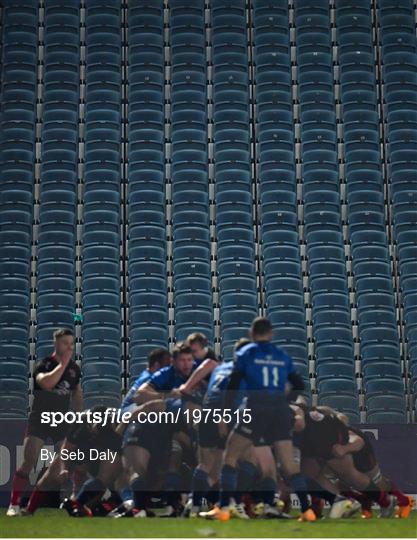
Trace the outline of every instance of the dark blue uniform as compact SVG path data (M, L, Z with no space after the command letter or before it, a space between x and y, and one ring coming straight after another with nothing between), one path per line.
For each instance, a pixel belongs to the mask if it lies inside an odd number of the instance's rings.
M295 372L292 360L285 351L268 342L255 342L246 345L237 351L234 369L245 383L246 387L247 403L246 407L250 411L251 421L247 423L242 420L235 426L235 431L241 435L251 439L256 444L262 440L262 444L272 444L277 441L291 439L291 434L293 423L293 417L285 396L285 388L290 374Z
M225 392L228 386L234 365L233 360L222 364L215 368L211 374L209 381L206 395L203 404L203 408L217 409L222 410L224 406L224 402ZM219 424L213 421L213 417L209 415L206 422L201 422L198 427L198 441L201 448L219 448L223 449L225 445L225 437L220 436L219 431ZM231 411L228 411L235 420L234 411L239 407L244 395L241 390L234 401ZM240 389L244 386L242 381Z

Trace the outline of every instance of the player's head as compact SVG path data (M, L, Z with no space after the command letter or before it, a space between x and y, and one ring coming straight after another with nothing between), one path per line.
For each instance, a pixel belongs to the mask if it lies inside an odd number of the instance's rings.
M271 341L273 336L273 330L272 325L269 319L265 317L256 317L253 321L250 330L250 335L253 341L257 342L262 341Z
M242 337L244 338L241 338L237 341L235 342L234 347L234 353L235 353L244 346L252 342L251 341L249 338Z
M191 373L193 367L194 359L190 346L185 342L183 343L181 342L176 344L172 354L173 360L173 364L176 370L183 376L189 376Z
M156 348L151 351L148 356L148 367L149 371L153 373L153 372L157 371L162 368L171 364L171 355L167 349L161 348Z
M72 355L74 348L74 334L72 330L68 328L59 328L53 333L54 345L55 353L59 356L63 354L67 354L71 353Z
M201 360L205 358L207 352L208 338L202 333L198 332L194 332L187 337L186 342L189 346L192 352L193 357L198 360Z

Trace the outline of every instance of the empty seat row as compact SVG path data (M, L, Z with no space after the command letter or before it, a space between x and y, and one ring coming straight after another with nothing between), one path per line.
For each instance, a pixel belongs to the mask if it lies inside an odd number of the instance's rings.
M3 29L2 110L0 148L0 173L2 180L1 196L2 208L0 213L2 253L1 258L1 299L2 311L0 349L2 364L0 371L0 382L4 396L2 411L17 416L25 416L27 411L29 342L31 229L33 214L33 187L35 152L35 122L38 9L30 2L23 2L18 5L5 6L3 10Z

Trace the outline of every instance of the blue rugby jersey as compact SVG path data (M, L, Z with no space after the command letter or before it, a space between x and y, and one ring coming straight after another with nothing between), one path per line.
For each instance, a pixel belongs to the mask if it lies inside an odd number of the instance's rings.
M249 398L256 395L258 399L269 399L285 393L285 387L288 380L288 376L295 371L292 360L286 352L269 342L254 342L244 346L236 352L236 361L234 366L234 370L240 373L246 385L247 393Z

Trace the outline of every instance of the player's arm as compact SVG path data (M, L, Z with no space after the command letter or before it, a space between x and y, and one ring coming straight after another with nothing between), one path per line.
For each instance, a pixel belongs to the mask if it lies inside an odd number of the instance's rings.
M50 372L41 372L36 374L35 378L37 383L42 390L51 390L57 385L61 378L70 360L71 356L67 355L62 358L58 363L56 367Z
M83 409L83 397L81 385L79 382L75 387L72 392L72 404L74 411L82 411Z
M298 396L305 388L304 382L300 374L295 371L293 371L289 374L287 379L290 387L286 398L290 401L296 401Z
M195 370L187 381L179 387L180 392L186 394L190 394L199 383L217 367L218 363L214 359L208 358L201 363L199 367Z
M294 414L294 431L297 432L303 431L305 428L305 415L303 409L298 406L294 404L291 404L290 407L293 410Z
M153 400L163 400L167 398L171 397L171 391L165 391L156 389L151 382L145 382L136 392L133 401L139 405Z
M359 452L365 445L365 441L360 436L353 432L349 430L349 441L346 445L336 444L333 447L333 453L338 457L342 457L347 454Z

